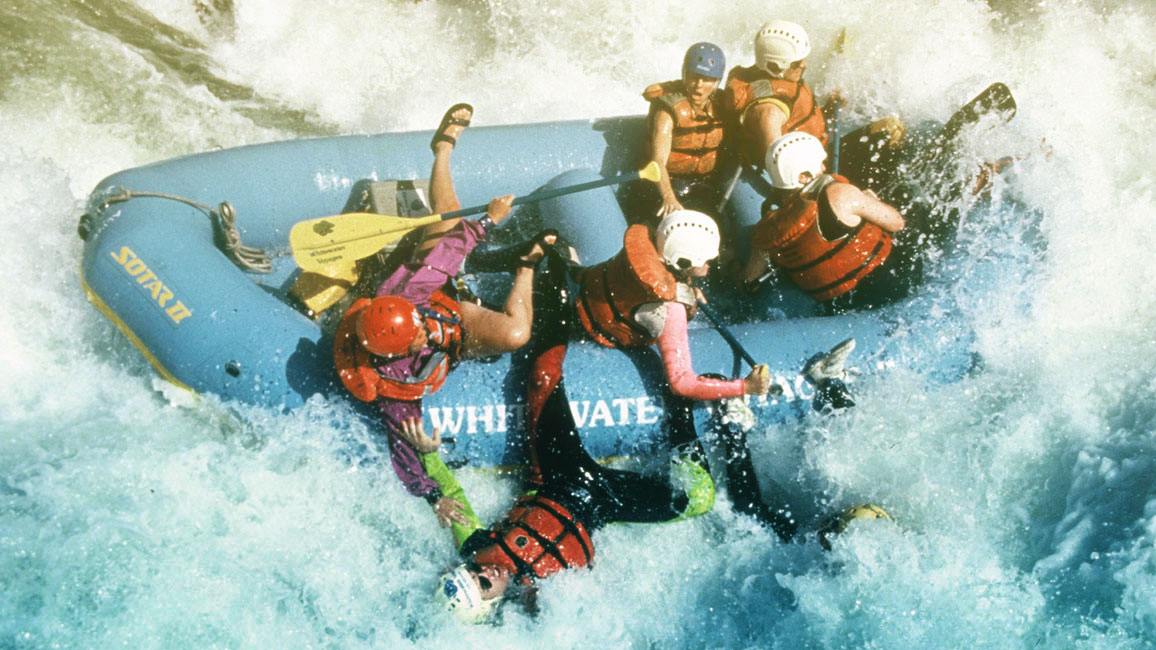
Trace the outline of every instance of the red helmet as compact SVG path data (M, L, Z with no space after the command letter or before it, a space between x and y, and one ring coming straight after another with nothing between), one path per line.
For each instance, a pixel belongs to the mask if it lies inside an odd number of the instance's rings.
M410 346L419 335L423 326L422 318L412 303L400 297L387 295L374 298L360 313L356 322L356 331L360 342L369 351L380 356L394 356L408 354Z

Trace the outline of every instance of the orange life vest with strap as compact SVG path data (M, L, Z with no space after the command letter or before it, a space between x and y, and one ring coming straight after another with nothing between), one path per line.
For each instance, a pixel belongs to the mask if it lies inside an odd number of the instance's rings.
M891 250L891 234L864 219L854 229L840 237L829 240L823 236L818 227L818 202L797 192L784 207L766 214L752 230L751 237L752 246L770 253L773 261L787 272L795 283L815 299L822 301L829 300L853 289L862 278L884 262ZM826 175L820 178L819 189L812 195L817 197L831 182L849 182L846 178L836 175Z
M591 338L606 347L633 347L651 345L657 340L651 333L634 319L635 310L642 305L657 302L670 302L678 300L677 280L665 266L652 241L647 226L637 223L627 229L622 250L609 260L583 269L577 278L580 284L576 306L580 322ZM693 315L695 304L687 304L689 314Z
M504 566L517 576L524 578L543 578L566 569L586 567L593 563L594 547L587 529L572 516L570 512L558 503L545 497L530 494L521 497L503 520L496 525L491 533L494 543L476 552L472 558L478 563Z
M341 381L353 396L362 401L371 402L380 397L406 401L415 401L435 392L442 386L450 370L460 359L462 335L460 324L460 304L441 289L431 296L429 308L422 309L430 347L435 351L427 357L415 375L402 378L385 377L375 368L382 363L382 359L371 353L359 343L356 331L356 320L359 314L371 301L367 298L357 299L345 313L336 331L334 342L334 362Z
M742 124L747 111L753 106L762 103L773 102L786 106L788 118L782 129L783 134L799 131L815 136L825 146L828 141L826 122L811 90L804 81L795 82L772 78L763 70L755 66L734 68L729 72L724 98L724 105L729 118ZM762 153L754 160L751 152L744 147L743 153L750 163L762 167Z
M671 150L666 165L668 174L672 176L702 176L711 172L717 164L719 151L723 141L723 122L720 115L722 92L716 89L708 100L705 112L700 112L690 103L681 80L652 84L643 91L643 97L651 103L649 122L653 122L655 111L661 110L670 113L673 119Z

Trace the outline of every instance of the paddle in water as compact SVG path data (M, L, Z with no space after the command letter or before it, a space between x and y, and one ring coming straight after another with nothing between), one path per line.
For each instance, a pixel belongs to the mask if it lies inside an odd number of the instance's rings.
M1008 87L1003 82L995 82L954 113L921 153L918 159L925 164L935 160L946 152L950 144L960 133L964 127L978 122L985 116L993 113L1002 117L1005 122L1015 116L1017 104Z
M994 112L1000 114L1006 122L1015 116L1017 105L1008 87L1003 82L997 82L992 84L967 104L960 108L948 121L941 130L936 139L941 142L946 142L954 138L964 126L977 122L983 116Z

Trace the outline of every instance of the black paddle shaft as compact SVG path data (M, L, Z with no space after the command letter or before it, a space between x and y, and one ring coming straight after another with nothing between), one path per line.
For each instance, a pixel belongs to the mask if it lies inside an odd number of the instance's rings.
M706 303L700 300L698 304L699 309L708 319L723 338L730 346L735 354L741 356L753 369L758 365L754 358L750 355L737 339L721 322L709 307L707 307Z
M536 192L525 196L515 198L511 204L515 206L535 202L605 186L614 185L640 179L642 173L637 171L625 174L601 179L584 183ZM448 212L441 215L442 221L486 212L489 204L484 204Z

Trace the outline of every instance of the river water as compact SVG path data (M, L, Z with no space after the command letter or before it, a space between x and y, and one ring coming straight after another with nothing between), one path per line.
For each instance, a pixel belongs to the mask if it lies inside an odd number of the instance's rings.
M1156 155L1149 141L1156 124L1156 5L1147 2L809 1L711 3L509 0L308 2L304 0L10 0L0 3L0 293L0 648L305 648L490 647L799 648L1143 648L1156 644L1156 263L1143 242L1156 240ZM857 525L824 555L814 543L783 544L720 501L713 513L692 522L660 526L613 526L598 532L599 566L546 582L539 617L509 611L500 627L456 627L429 603L435 573L453 560L452 546L421 500L407 497L389 471L348 458L349 440L369 435L341 409L317 400L291 415L190 397L165 385L117 330L87 303L79 282L76 220L93 185L117 170L191 152L306 136L432 128L448 104L470 100L481 125L640 113L646 84L676 77L684 48L701 39L721 44L731 65L751 63L750 38L761 23L777 16L803 22L815 43L807 78L822 92L837 88L849 99L843 118L854 123L895 112L910 123L943 118L994 80L1008 83L1021 107L1011 124L965 143L976 159L1012 153L1024 158L996 184L997 195L1031 208L965 223L959 244L977 265L939 274L926 299L952 302L944 337L966 329L977 365L965 378L944 382L901 367L866 371L855 385L861 406L844 416L762 427L751 434L756 460L809 513L869 498L887 506L898 522ZM484 520L498 517L518 489L514 479L467 469L459 475ZM845 26L848 42L838 55L828 45Z

